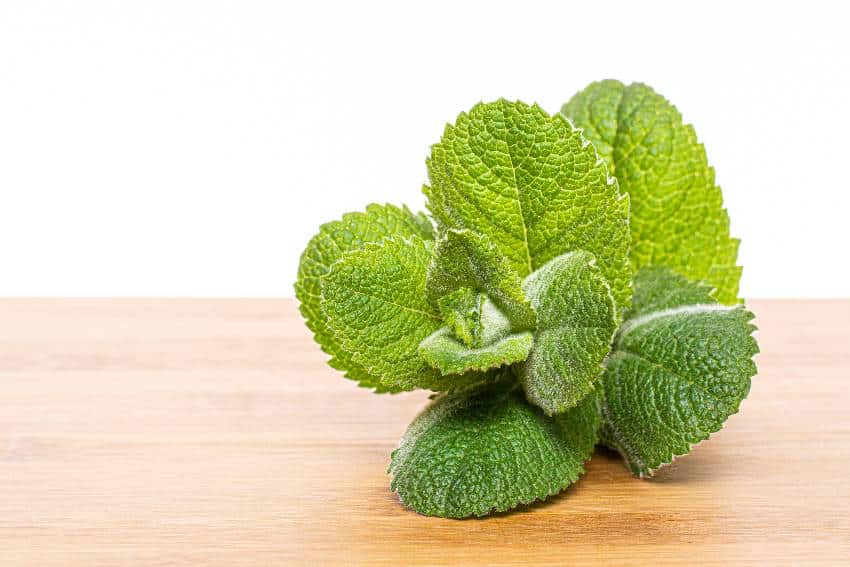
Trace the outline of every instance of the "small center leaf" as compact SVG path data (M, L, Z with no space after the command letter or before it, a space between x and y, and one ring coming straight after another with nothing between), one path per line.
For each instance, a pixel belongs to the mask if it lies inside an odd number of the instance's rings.
M534 328L536 317L522 290L522 280L511 266L508 260L486 236L467 230L448 230L436 245L426 278L426 293L433 306L438 307L442 298L463 288L486 294L505 315L516 330L529 330ZM456 306L458 301L472 302L468 291L453 298L450 303Z
M424 339L419 346L419 353L428 364L437 369L443 374L462 374L469 371L479 371L523 361L527 358L533 342L533 337L530 331L514 332L508 319L489 299L483 298L478 309L471 312L477 325L471 341L467 342L450 326L443 327ZM466 331L466 327L461 326L461 331Z

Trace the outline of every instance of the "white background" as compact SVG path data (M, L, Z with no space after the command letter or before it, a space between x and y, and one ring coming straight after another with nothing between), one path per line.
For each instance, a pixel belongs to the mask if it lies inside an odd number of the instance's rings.
M850 35L841 3L759 4L608 2L417 3L207 2L1 2L0 7L0 295L290 296L300 252L319 224L374 201L423 206L424 158L446 123L476 102L501 97L537 102L552 112L589 81L609 77L649 83L677 105L705 143L732 218L734 234L741 237L742 293L747 297L850 296L850 189L846 174L850 160Z

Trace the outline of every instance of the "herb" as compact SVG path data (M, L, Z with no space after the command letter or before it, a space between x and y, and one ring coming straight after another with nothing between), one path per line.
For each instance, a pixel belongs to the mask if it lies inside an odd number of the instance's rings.
M423 514L457 518L503 511L556 494L577 480L598 441L620 452L635 475L648 476L718 430L748 394L757 350L750 313L738 301L737 241L729 236L729 220L702 145L671 103L644 85L602 81L577 94L553 117L535 105L504 101L477 105L448 127L427 161L430 184L424 188L432 218L390 205L375 205L322 226L302 255L296 291L304 318L335 369L377 393L423 389L439 392L410 427L390 460L391 487L405 504Z

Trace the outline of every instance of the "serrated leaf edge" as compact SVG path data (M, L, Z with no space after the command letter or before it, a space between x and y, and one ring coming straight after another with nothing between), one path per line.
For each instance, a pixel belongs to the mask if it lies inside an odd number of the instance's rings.
M455 124L463 118L468 118L477 108L488 104L501 103L514 104L540 111L551 120L560 120L570 129L570 133L578 133L583 148L591 147L595 157L595 166L601 166L605 167L606 185L615 187L616 198L614 202L618 204L625 202L626 209L625 224L630 227L631 221L631 206L630 195L620 189L619 182L615 175L611 174L607 163L598 151L589 138L584 136L584 129L578 127L565 115L560 110L551 115L536 102L529 104L519 99L513 100L502 97L490 102L480 100L468 111L464 111L458 114ZM625 288L627 292L623 305L617 305L618 309L618 317L627 311L630 306L633 286L633 282L635 270L631 263L631 229L626 232L626 260L629 278ZM436 226L438 234L455 227L443 227L432 205L437 199L429 184L422 184L422 192L426 197L426 209L430 212ZM457 128L454 124L446 122L440 141L429 146L429 153L425 163L429 165L434 156L434 150L443 143L442 139ZM527 228L523 218L523 226L525 238L524 242L527 256L530 254L527 235ZM463 220L451 214L460 227L467 229ZM443 215L448 212L445 207L441 207ZM530 270L526 277L534 270Z
M610 419L610 411L604 399L600 401L600 411L607 431L611 433L619 445L614 446L606 445L618 452L623 459L632 474L643 480L654 476L657 471L673 463L677 458L689 455L694 448L711 438L711 436L723 430L729 418L740 412L741 405L746 401L746 397L738 403L734 412L729 414L717 430L706 432L704 437L694 439L688 443L688 447L686 451L680 454L672 453L655 468L648 468L640 459L634 458L630 459L624 451L629 445L618 430L614 428ZM715 307L715 309L694 310L694 313L714 311L733 311L739 309L749 314L748 325L750 332L748 337L751 341L753 349L751 359L761 352L754 335L759 328L751 322L756 316L742 304L727 306L720 304L696 304L691 306L682 306L678 308L665 309L636 318L636 320L646 318L642 324L664 316L669 316L684 312L688 312L686 308L697 307ZM751 379L757 375L757 371L749 377ZM610 353L605 360L606 364L610 357ZM657 313L657 317L650 317Z
M420 245L430 252L428 243L433 241L423 239L417 236L406 238L395 235L393 236L386 236L377 242L365 243L363 247L345 252L339 259L329 266L328 275L332 272L333 268L351 255L369 250L377 250L382 248L388 241L401 242L415 246ZM394 384L385 384L374 370L374 366L369 366L355 360L355 356L360 356L360 351L353 349L346 349L354 362L360 366L366 373L377 380L379 386L371 384L361 387L374 388L375 393L400 393L417 389L417 385L407 388ZM325 296L322 290L321 307L322 313L325 313L324 306ZM357 381L359 385L363 384L355 378L351 378L346 370L345 377ZM437 320L441 320L438 314L432 312L431 316ZM380 391L378 386L384 387L386 391ZM340 347L345 348L341 340L339 340ZM329 324L328 328L333 333L333 329Z
M343 377L355 383L359 388L363 388L378 394L397 394L408 390L389 387L380 382L372 383L369 379L375 379L371 375L366 378L358 378L350 373L362 370L367 375L366 369L351 359L352 364L358 364L357 368L346 368L341 365L337 355L329 351L318 339L318 334L314 326L313 319L304 311L304 303L298 298L299 290L305 290L298 274L293 285L299 312L311 333L313 341L328 358L326 362L330 367L342 373ZM299 261L299 267L306 253L310 241L332 226L342 224L353 218L362 217L367 217L372 208L378 207L408 214L418 226L429 233L430 238L423 241L433 240L436 234L433 220L422 211L414 213L404 203L400 206L387 202L382 204L373 202L368 204L362 211L350 211L342 214L340 218L322 223L317 232L310 240L301 255ZM339 262L345 254L362 249L367 244L378 244L365 242L363 247L347 251L343 255L327 267L329 273L335 264ZM320 304L323 300L320 293L319 298L319 312L325 313ZM388 235L381 238L378 243L394 236ZM328 328L328 332L333 334L332 329Z
M661 97L673 110L677 114L682 127L690 130L694 140L704 156L707 168L711 171L712 183L718 190L721 196L720 207L728 223L730 219L722 189L716 181L714 166L710 164L705 146L696 134L696 130L693 123L685 121L684 116L677 105L673 104L667 97L643 82L633 82L629 84L615 79L604 79L592 83L576 93L574 97L585 92L590 88L606 81L615 81L625 90L634 87L644 87L653 93ZM734 300L727 305L742 305L744 300L740 296L740 280L744 267L738 263L738 255L740 243L740 238L732 236L730 225L728 233L729 238L735 248L734 263L732 267L738 272L738 281L734 295ZM621 97L616 110L617 122L615 133L615 139L620 130L620 114L623 102L623 97ZM566 116L565 109L572 99L563 104L557 114L563 117L572 125L572 120ZM584 128L577 128L584 138ZM713 286L716 295L718 290L717 286ZM629 245L631 249L631 232ZM637 271L633 265L633 273ZM631 210L628 218L631 220Z
M480 513L474 512L465 516L455 517L421 513L406 502L400 492L392 488L394 479L392 472L393 459L408 438L412 436L409 428L399 442L397 448L391 452L389 465L387 471L390 476L390 487L400 503L406 508L423 517L437 517L455 520L464 520L472 517L481 518L494 513L502 513L514 510L519 507L543 502L563 492L578 481L586 472L585 464L590 461L593 455L594 448L599 442L599 426L594 433L595 439L588 455L579 466L575 475L571 475L558 487L549 491L545 495L518 501L511 505L503 506L495 506L485 512ZM427 404L416 416L411 423L415 422L423 414L429 409ZM601 413L601 396L597 395L596 400L596 406L597 412ZM447 412L455 408L460 404L454 404L443 411ZM515 386L504 395L508 395L519 386ZM417 431L418 436L428 430ZM429 428L434 425L437 420L433 420ZM543 419L554 419L546 415ZM458 402L465 402L463 398Z

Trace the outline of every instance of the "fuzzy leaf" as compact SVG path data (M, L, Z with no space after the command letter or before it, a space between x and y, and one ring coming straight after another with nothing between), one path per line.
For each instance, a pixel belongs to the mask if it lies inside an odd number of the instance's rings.
M326 318L321 308L321 279L329 272L330 268L345 252L362 248L366 243L377 242L388 236L410 237L415 235L425 239L434 238L430 222L424 215L411 213L406 207L400 208L390 205L371 204L367 207L365 212L346 213L340 220L324 224L308 244L301 257L295 291L300 304L300 310L315 339L326 353L332 357L328 364L344 372L347 377L357 381L363 387L375 388L377 392L397 391L382 385L379 379L370 375L341 347L328 326Z
M456 340L447 328L442 328L428 337L420 344L419 351L425 361L445 375L450 374L460 374L473 370L485 370L525 360L528 355L532 345L533 339L532 333L528 331L510 334L492 343L478 347L470 347Z
M322 305L329 327L345 352L384 388L394 391L409 390L417 387L438 390L461 388L485 379L482 375L470 374L445 378L436 370L428 366L417 353L418 344L441 326L441 318L428 301L425 294L425 277L430 255L430 246L418 236L407 239L392 237L345 254L331 268L321 281Z
M635 291L631 308L625 319L635 318L656 311L686 305L716 303L714 288L700 282L692 282L683 276L674 272L667 268L658 266L653 266L640 269L635 275L634 286Z
M478 329L473 344L466 343L449 327L443 327L423 340L419 347L419 353L428 364L437 369L443 374L460 374L473 370L485 370L525 360L531 348L533 339L530 331L514 332L506 316L489 300L485 299L478 312Z
M464 288L484 293L496 304L511 322L515 329L520 330L532 329L535 324L535 315L529 303L522 292L522 280L512 268L509 261L487 237L468 230L448 230L436 244L434 255L427 276L426 290L431 301L436 306L444 296Z
M389 471L392 476L391 489L396 491L404 504L425 515L455 518L485 515L493 511L500 512L556 494L575 482L584 471L583 463L590 458L595 443L599 417L596 395L589 396L573 409L551 419L527 403L520 391L501 388L489 388L470 394L441 395L411 423L398 449L393 452Z
M455 124L447 126L440 142L432 147L431 157L427 162L431 186L424 188L430 209L442 230L466 228L488 236L508 259L516 272L523 278L556 256L581 248L594 254L619 306L626 307L630 294L628 199L620 193L615 179L611 176L591 145L560 114L552 117L535 105L500 100L493 103L481 103L459 116Z
M616 310L611 292L591 254L578 250L555 258L528 277L523 286L538 316L538 323L530 356L518 368L523 387L529 400L550 415L570 409L591 392L601 376L603 360L608 352L616 327Z
M754 316L742 306L726 307L707 297L705 286L687 282L678 275L642 270L636 276L634 305L652 305L655 310L641 309L639 315L626 320L618 332L612 352L605 364L602 438L604 442L621 453L634 474L647 477L676 456L687 454L694 445L720 429L727 418L738 411L739 405L749 392L751 377L757 372L752 358L759 350L752 333L755 328L750 322ZM694 298L705 303L690 303Z
M483 325L481 320L483 307L486 297L483 293L477 292L469 288L463 287L440 298L438 302L439 309L448 330L455 338L467 347L479 347L483 345Z
M678 109L646 85L636 83L626 86L618 81L608 80L591 84L564 105L561 112L573 121L593 143L631 200L631 260L635 270L652 265L665 265L692 280L703 280L716 287L718 300L725 304L736 304L741 268L735 264L739 241L730 237L728 214L723 207L721 190L715 183L714 169L708 165L704 147L698 142L693 126L684 124Z

